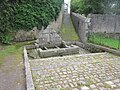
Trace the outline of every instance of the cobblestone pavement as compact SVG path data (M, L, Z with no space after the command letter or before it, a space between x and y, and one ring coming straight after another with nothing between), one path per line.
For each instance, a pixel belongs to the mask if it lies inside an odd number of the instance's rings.
M33 79L36 90L120 90L120 57L107 53L100 53L96 54L94 53L92 54L78 55L59 57L55 57L43 59L29 60L32 72Z

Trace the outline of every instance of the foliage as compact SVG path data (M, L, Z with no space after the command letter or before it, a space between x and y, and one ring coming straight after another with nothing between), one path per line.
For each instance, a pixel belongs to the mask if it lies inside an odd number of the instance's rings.
M7 34L3 35L5 34L1 35L0 37L1 39L3 44L10 44L10 42L12 39L13 38L9 35L5 35Z
M96 13L102 13L100 5L100 1L102 0L93 0L95 1L87 0L75 0L77 1L72 0L72 11L81 13L82 14ZM75 6L76 5L78 6Z
M0 40L3 41L5 40L2 40L6 38L2 38L3 36L3 35L7 35L11 32L16 31L22 29L26 30L30 30L34 27L38 27L39 29L43 26L46 27L49 23L51 21L56 19L61 9L61 6L63 2L63 0L2 0L2 1L0 0L0 37L1 35ZM6 40L4 41L6 42ZM7 36L4 36L5 37Z
M0 65L4 62L4 58L9 57L12 55L15 55L15 59L16 59L18 55L18 58L21 58L17 60L23 59L22 58L23 50L23 46L31 44L33 44L33 41L28 41L30 42L24 42L16 43L13 45L2 45L1 48L3 49L0 49Z
M90 13L99 14L104 14L102 13L107 14L120 14L120 1L118 0L72 0L71 3L71 9L74 13L75 12L83 14L87 14L86 15Z

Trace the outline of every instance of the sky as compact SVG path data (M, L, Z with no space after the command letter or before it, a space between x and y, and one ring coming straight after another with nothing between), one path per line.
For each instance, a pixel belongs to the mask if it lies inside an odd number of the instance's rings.
M65 3L67 3L71 0L64 0Z
M64 0L64 3L68 4L68 12L70 15L70 1L72 0Z

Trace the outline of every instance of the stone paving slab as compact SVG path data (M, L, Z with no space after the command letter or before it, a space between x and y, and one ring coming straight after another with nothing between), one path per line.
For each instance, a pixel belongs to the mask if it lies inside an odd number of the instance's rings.
M47 58L41 59L29 60L30 64L30 68L31 68L34 85L36 90L120 90L120 57L107 53L97 53L99 54L94 53L93 54L77 55L68 56L58 57Z

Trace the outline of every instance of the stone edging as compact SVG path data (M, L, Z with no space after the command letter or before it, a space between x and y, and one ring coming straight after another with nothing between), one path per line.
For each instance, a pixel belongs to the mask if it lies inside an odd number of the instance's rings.
M113 54L118 55L120 56L120 51L106 47L94 44L90 43L88 43L84 44L80 42L76 42L76 45L81 47L85 49L88 48L86 49L90 48L88 49L94 49L92 48L97 49L98 49L102 51L108 52Z
M26 82L27 90L35 90L35 88L33 82L32 76L30 68L30 65L28 59L26 47L24 47L24 60L25 68Z
M106 47L98 45L93 44L91 43L87 43L87 45L88 45L99 48L100 49L113 54L118 55L120 56L120 51L118 50L113 49Z

